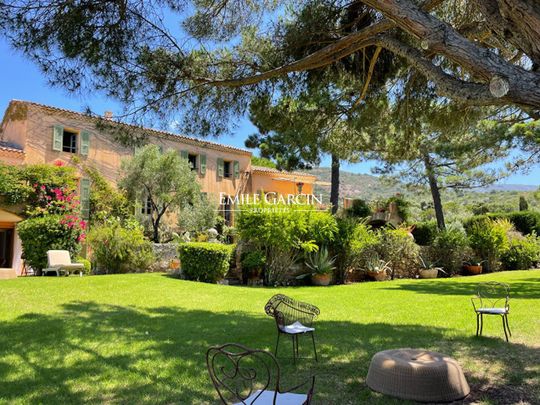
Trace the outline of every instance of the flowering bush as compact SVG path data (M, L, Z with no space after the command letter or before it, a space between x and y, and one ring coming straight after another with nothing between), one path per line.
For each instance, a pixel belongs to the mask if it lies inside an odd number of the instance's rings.
M27 219L21 222L17 226L17 230L22 243L23 253L23 257L30 266L40 275L41 270L47 267L47 250L68 250L73 258L80 251L80 243L84 234L79 222L65 222L66 220L62 215L45 215Z
M26 199L27 203L26 212L27 219L19 223L17 227L23 250L23 257L31 267L39 273L47 264L46 251L53 249L68 250L74 256L80 249L80 243L84 241L85 237L86 222L79 217L79 202L75 194L76 179L73 169L60 165L33 165L25 168L20 174L20 180L24 182L27 190Z

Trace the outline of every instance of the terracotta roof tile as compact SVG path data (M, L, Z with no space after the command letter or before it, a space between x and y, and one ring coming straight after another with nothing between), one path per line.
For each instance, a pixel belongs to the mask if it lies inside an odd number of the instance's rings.
M24 154L24 150L23 150L8 143L0 141L0 150L10 152L22 154Z
M215 149L238 152L249 155L253 154L248 150L232 146L224 145L219 143L178 134L153 128L141 127L122 122L112 121L115 123L150 133L156 136L178 141L186 141L190 143L194 143L210 147ZM78 112L62 108L50 106L34 102L19 100L11 100L11 102L17 102L47 110L54 112L60 112L76 116L76 117L88 120L96 121L103 118Z
M307 177L311 178L316 179L315 175L308 174L304 172L300 172L294 171L295 172L282 171L278 170L278 169L260 166L256 166L252 165L252 171L255 172L259 172L274 173L283 175L288 176L296 176Z

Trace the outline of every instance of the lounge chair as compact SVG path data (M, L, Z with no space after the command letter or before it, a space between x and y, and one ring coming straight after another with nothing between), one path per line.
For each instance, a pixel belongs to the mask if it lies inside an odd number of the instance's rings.
M71 260L69 251L65 250L47 250L48 263L48 267L42 270L42 275L46 275L46 273L51 272L56 272L59 277L61 272L68 276L71 271L80 271L84 270L84 265L81 263L72 263Z

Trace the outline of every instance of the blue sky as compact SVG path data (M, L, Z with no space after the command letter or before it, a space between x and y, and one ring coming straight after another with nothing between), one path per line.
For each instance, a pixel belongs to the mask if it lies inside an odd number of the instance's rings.
M107 111L120 112L121 108L118 103L97 94L83 96L74 96L59 88L53 88L48 85L46 79L36 66L11 49L4 40L0 39L0 108L2 114L11 99L15 99L38 102L44 104L82 112L87 105L96 113ZM244 119L239 125L234 136L224 136L218 139L219 142L244 148L244 141L248 135L253 133L255 129L248 120ZM527 174L515 174L501 182L508 184L523 184L540 185L540 165L536 165ZM370 174L370 170L374 162L362 162L354 164L343 164L342 169L350 172ZM330 160L327 158L322 161L322 166L329 166Z

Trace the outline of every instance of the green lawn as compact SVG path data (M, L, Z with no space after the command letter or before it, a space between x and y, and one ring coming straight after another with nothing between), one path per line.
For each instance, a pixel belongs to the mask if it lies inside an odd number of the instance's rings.
M320 357L319 363L302 359L295 368L290 359L280 359L289 383L298 382L313 373L317 376L315 401L319 404L395 403L399 402L370 391L364 383L371 356L378 351L391 348L410 347L430 349L451 355L461 363L473 391L471 400L481 403L533 403L539 398L540 330L540 271L515 271L482 276L432 280L409 280L328 287L309 287L276 289L233 287L181 281L159 274L133 274L127 275L59 278L25 278L0 282L0 403L131 403L214 403L217 397L209 380L205 364L205 352L209 346L233 341L257 348L273 349L276 335L273 321L264 314L263 306L273 294L280 292L320 306L321 314L317 326L317 341ZM487 318L483 338L474 338L475 318L469 299L477 282L495 280L510 283L512 291L510 323L514 336L509 344L505 342L499 316ZM283 357L290 355L290 341L282 340ZM310 354L308 340L299 344L306 356Z

